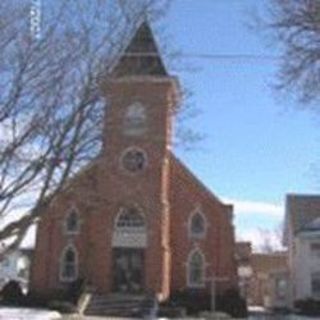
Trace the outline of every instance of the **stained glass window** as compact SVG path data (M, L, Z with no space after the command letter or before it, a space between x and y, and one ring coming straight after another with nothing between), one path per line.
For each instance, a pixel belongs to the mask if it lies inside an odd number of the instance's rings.
M188 283L190 287L196 287L203 286L204 284L204 258L200 251L194 251L189 258L188 269Z
M80 230L80 225L78 212L74 209L72 209L67 215L65 223L66 234L75 234L79 232Z
M116 227L118 230L121 229L140 229L145 227L145 223L144 218L141 212L135 207L132 207L128 208L122 208L116 221Z
M69 246L63 251L61 259L61 265L60 276L62 281L68 282L76 280L78 271L77 258L77 254L76 250L73 246Z
M145 153L141 150L135 149L131 149L127 151L126 151L122 158L122 166L128 171L134 173L140 171L144 169L146 165L146 158Z

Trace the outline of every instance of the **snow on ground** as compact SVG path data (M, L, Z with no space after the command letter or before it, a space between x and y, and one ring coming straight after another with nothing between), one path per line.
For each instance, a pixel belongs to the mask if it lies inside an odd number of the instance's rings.
M257 314L249 316L248 320L311 320L311 319L315 320L319 320L319 318L312 318L305 316L291 315L273 314L266 314L260 313L262 314Z
M13 308L1 307L0 310L0 320L51 320L62 319L62 318L59 312L38 309L20 308Z
M104 317L90 317L68 316L63 316L59 313L55 311L37 309L21 308L12 308L0 307L0 320L58 320L56 319L65 320L79 320L77 319L86 320L113 320L116 318ZM293 315L286 316L282 315L267 315L259 314L261 315L249 316L248 320L304 320L309 320L312 318ZM129 320L129 318L117 318L117 320ZM168 320L170 319L160 318L157 320ZM259 309L255 311L260 311ZM192 318L187 318L189 320ZM313 318L315 320L318 318Z

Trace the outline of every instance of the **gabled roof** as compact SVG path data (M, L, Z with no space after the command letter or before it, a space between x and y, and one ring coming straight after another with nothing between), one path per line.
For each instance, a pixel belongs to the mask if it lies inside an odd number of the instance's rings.
M300 231L315 230L314 228L316 227L320 229L320 195L301 195L288 194L286 200L286 218L287 222L291 227L293 232L296 233Z
M117 63L112 72L112 76L116 77L131 76L143 75L164 76L168 75L158 49L151 29L147 21L143 21L139 27L120 58Z

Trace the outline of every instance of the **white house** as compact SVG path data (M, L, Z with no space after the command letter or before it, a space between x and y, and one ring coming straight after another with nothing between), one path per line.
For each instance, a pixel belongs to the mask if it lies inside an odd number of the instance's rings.
M310 298L320 299L320 195L299 195L289 194L286 198L286 209L284 235L284 244L288 246L289 258L289 268L291 287L290 301L292 307L295 300Z
M24 285L28 282L29 274L30 262L32 251L31 249L19 249L12 252L5 256L0 258L0 289L8 280L14 280L18 281Z

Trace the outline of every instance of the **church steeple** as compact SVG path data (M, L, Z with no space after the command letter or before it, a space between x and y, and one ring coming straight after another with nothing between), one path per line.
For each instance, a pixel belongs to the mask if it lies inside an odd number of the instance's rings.
M151 29L147 21L143 21L139 27L116 65L112 71L112 76L116 77L145 75L160 76L166 76L168 75L160 55Z

